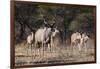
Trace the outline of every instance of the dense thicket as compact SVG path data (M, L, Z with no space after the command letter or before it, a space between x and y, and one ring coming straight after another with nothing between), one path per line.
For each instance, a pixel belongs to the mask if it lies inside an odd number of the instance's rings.
M61 35L62 41L65 41L66 38L69 38L72 33L77 31L82 33L83 32L84 32L91 36L94 32L94 8L88 7L80 7L80 8L76 6L77 7L71 6L66 6L68 5L64 6L45 5L31 4L17 4L16 2L15 7L15 31L16 43L18 43L26 39L27 35L31 33L29 32L32 31L35 33L35 31L39 28L44 26L44 19L46 20L48 24L52 24L55 23L55 26L53 27L57 27L59 30Z

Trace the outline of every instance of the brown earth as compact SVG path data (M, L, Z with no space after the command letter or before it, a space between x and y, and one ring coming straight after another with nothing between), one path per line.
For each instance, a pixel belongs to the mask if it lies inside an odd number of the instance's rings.
M28 65L43 64L53 64L62 63L66 63L81 62L85 62L94 61L95 59L94 54L95 56L95 49L94 40L92 39L90 39L87 44L87 51L84 50L84 47L81 48L83 49L79 52L77 47L76 46L73 52L72 51L72 47L66 44L65 46L56 47L55 46L51 52L48 48L45 49L44 54L43 56L43 52L41 48L39 52L38 49L39 48L33 48L31 52L31 48L28 48L28 45L23 43L15 45L15 65L17 66L24 65Z

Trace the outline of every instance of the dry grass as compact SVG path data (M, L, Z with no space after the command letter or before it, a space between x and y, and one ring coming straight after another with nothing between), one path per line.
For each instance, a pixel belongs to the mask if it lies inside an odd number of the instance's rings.
M19 44L15 46L15 64L16 66L25 65L29 65L33 64L31 65L35 64L33 65L38 64L48 64L63 63L67 63L80 62L84 62L93 61L95 60L94 55L95 54L94 49L94 40L89 40L88 43L87 47L87 51L84 50L84 46L82 50L82 51L79 52L77 46L74 50L74 52L72 52L72 47L70 46L66 46L68 45L64 46L56 47L51 51L47 48L46 50L45 48L44 54L43 56L43 52L41 49L39 52L37 48L34 49L34 47L31 52L31 49L27 47L29 46L25 44L24 46L24 43Z

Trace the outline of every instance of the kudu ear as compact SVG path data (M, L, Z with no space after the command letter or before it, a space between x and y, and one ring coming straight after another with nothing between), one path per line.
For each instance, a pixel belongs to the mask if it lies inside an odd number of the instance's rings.
M57 27L56 25L55 29L59 28Z
M44 19L44 24L47 24L46 20L44 18L43 21Z
M54 22L52 25L51 23L51 28L54 28L55 24Z
M45 19L44 20L44 25L45 27L49 27L49 25Z

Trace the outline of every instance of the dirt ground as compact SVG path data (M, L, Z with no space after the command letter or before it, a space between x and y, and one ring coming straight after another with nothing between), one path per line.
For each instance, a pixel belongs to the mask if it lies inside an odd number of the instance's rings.
M16 66L29 65L44 64L49 64L62 63L66 63L81 62L85 62L94 61L95 59L94 54L95 56L95 49L94 40L92 39L90 39L87 44L87 48L86 52L83 46L81 51L80 52L76 46L73 51L71 46L66 44L65 46L61 45L63 46L54 47L51 52L49 48L46 48L44 52L44 54L42 50L41 48L39 52L38 49L39 48L32 48L32 52L30 47L29 49L28 46L28 45L23 43L15 45L15 64Z

